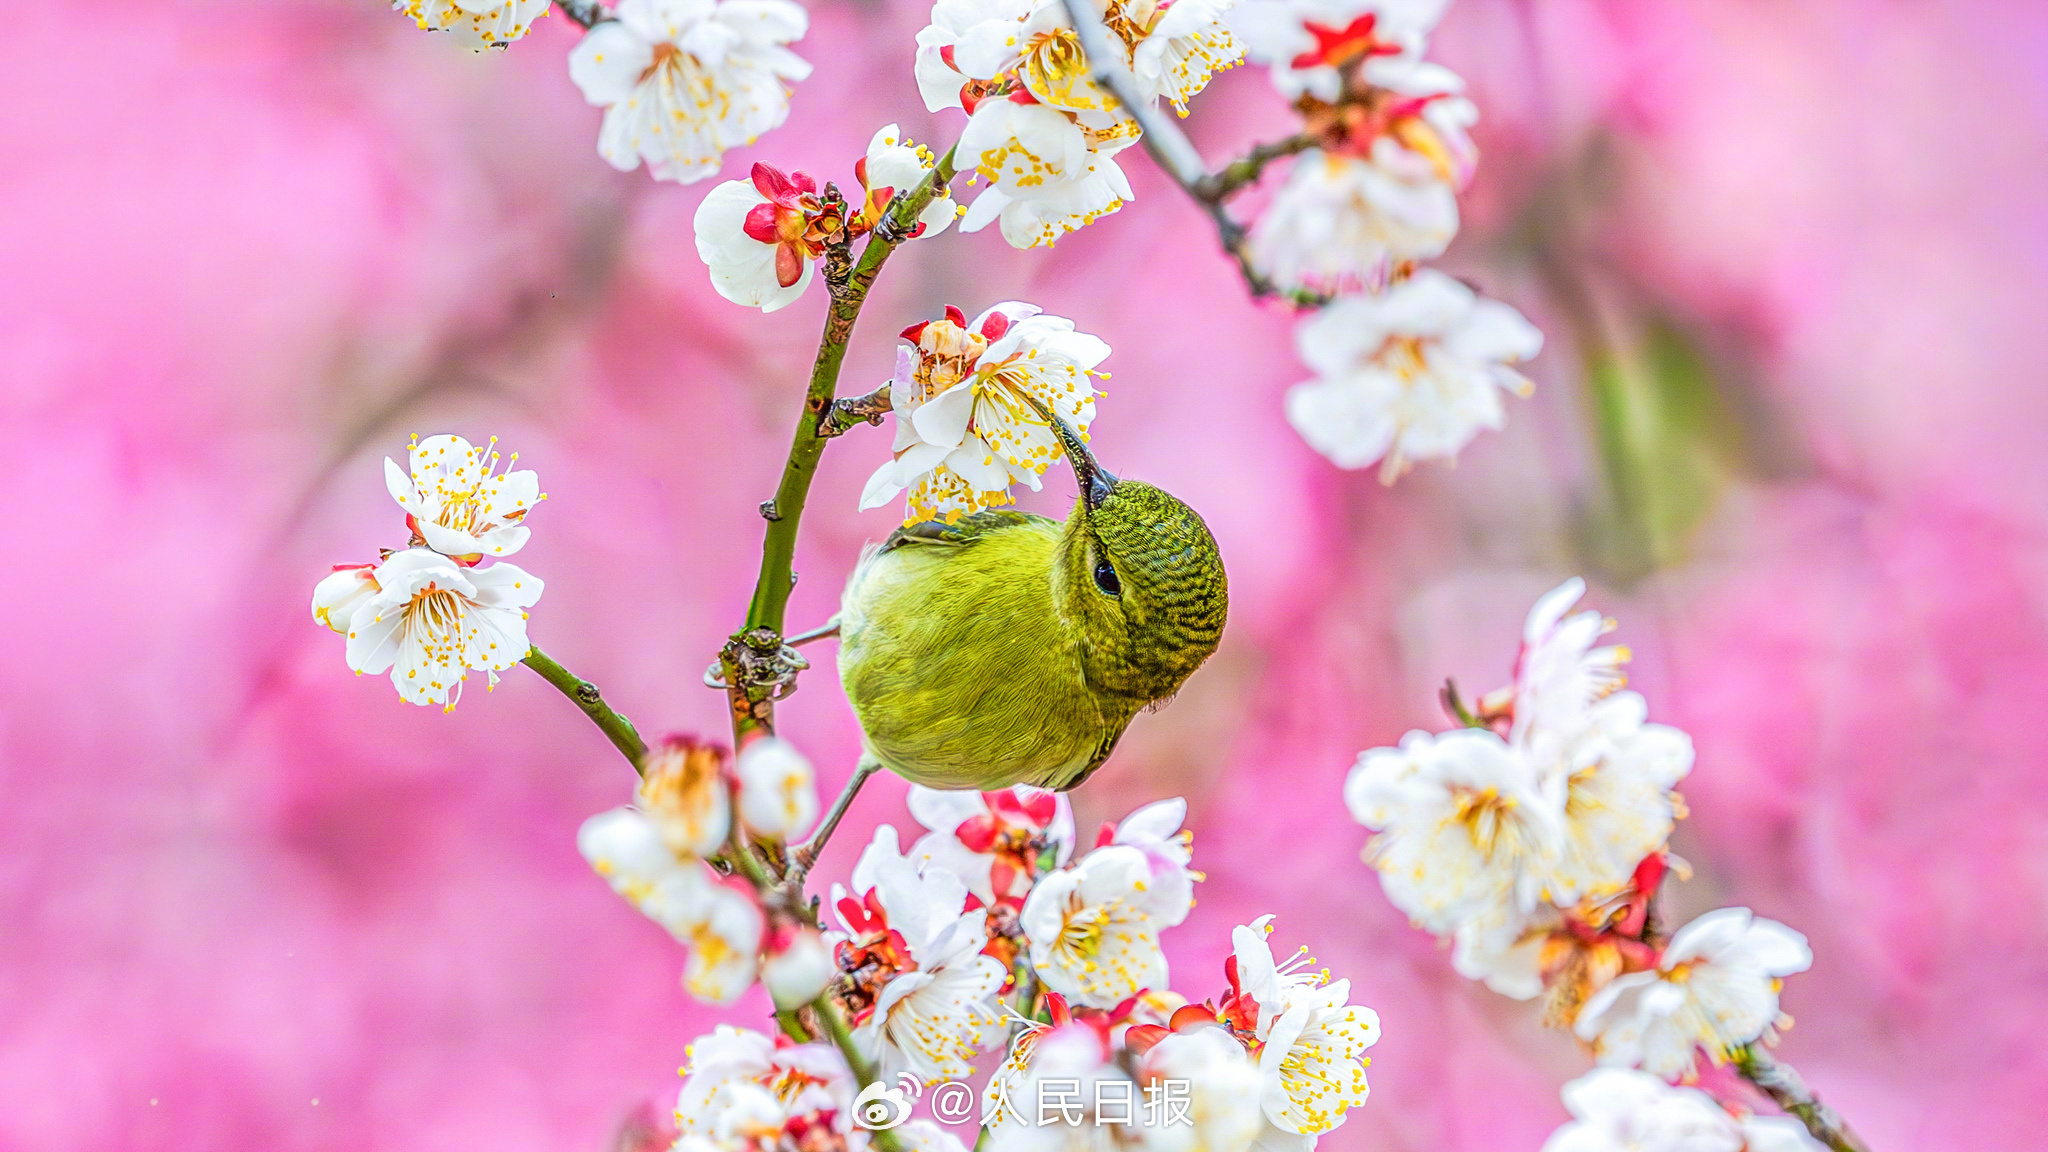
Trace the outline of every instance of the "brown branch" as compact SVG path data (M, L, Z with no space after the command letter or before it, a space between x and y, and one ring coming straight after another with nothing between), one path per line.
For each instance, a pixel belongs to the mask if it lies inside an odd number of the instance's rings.
M1777 1061L1760 1043L1753 1043L1733 1052L1733 1063L1738 1072L1788 1112L1800 1119L1814 1138L1836 1152L1868 1152L1868 1148L1839 1114L1822 1102L1790 1065Z
M1199 200L1211 203L1221 203L1258 179L1266 167L1274 161L1319 146L1317 138L1307 133L1300 133L1277 141L1256 145L1244 156L1230 162L1220 169L1204 177L1188 191Z
M886 383L864 396L836 400L821 421L817 434L823 438L832 438L842 434L859 424L879 425L885 415L893 410L892 384Z
M591 28L594 24L611 18L610 14L599 0L555 0L555 6L569 19L585 29Z

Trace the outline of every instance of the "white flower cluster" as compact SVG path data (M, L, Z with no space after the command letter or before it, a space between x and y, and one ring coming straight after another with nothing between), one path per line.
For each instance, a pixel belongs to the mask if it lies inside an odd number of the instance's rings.
M587 819L578 834L578 849L613 889L691 949L682 979L690 994L709 1003L731 1004L759 978L779 1006L792 1007L814 1000L833 976L829 950L819 932L785 917L780 922L764 913L751 887L723 879L705 860L725 849L736 821L755 839L780 843L799 837L818 816L812 765L789 744L772 736L755 740L731 764L723 747L673 736L647 753L633 804Z
M1806 969L1812 958L1801 935L1738 907L1708 913L1662 942L1651 931L1647 910L1667 867L1669 835L1684 806L1672 788L1692 767L1693 749L1684 732L1648 721L1642 696L1621 690L1627 649L1599 644L1614 623L1593 611L1571 613L1585 586L1576 577L1543 597L1528 615L1513 685L1484 697L1466 726L1439 734L1411 731L1398 747L1364 752L1345 783L1351 814L1376 833L1366 851L1390 900L1422 928L1455 939L1455 968L1501 992L1524 1000L1548 992L1553 1022L1572 1026L1606 1065L1642 1068L1667 1079L1690 1076L1701 1048L1716 1062L1775 1032L1779 978Z
M410 538L406 548L382 550L380 562L339 565L315 586L311 607L314 620L347 637L346 662L357 674L389 671L392 682L405 700L453 709L470 671L484 671L491 682L527 655L526 610L537 602L545 585L537 578L509 562L483 563L518 551L531 535L524 518L544 497L531 470L500 471L495 438L481 448L456 435L438 435L411 443L410 472L386 458L386 486L403 511Z
M1139 125L1111 94L1094 82L1085 51L1061 0L937 0L928 26L917 35L916 79L930 111L957 107L970 115L956 151L963 165L990 183L971 205L961 229L971 232L998 221L1004 238L1017 248L1049 243L1117 209L1133 195L1114 157L1138 138ZM1096 10L1147 100L1167 99L1180 109L1220 70L1235 64L1243 50L1223 20L1231 0L1095 0Z
M1014 301L998 304L970 320L958 308L948 307L941 319L918 323L902 332L896 371L890 383L896 433L892 457L873 474L862 495L861 509L878 507L908 489L909 523L935 518L955 520L963 513L1011 503L1010 487L1019 481L1036 492L1046 469L1063 455L1062 443L1039 404L1085 437L1095 409L1097 367L1111 352L1107 343L1077 330L1071 320L1044 314L1034 305Z
M735 812L755 837L787 836L796 824L757 827L747 799L758 787L788 797L784 772L750 769L746 754L729 774L717 749L678 739L651 757L635 806L593 817L580 838L584 853L620 893L692 947L686 982L695 995L729 1004L758 972L785 1006L823 991L851 1025L851 1046L887 1085L906 1076L926 1084L972 1076L978 1056L999 1053L981 1101L990 1150L1138 1149L1172 1152L1306 1152L1368 1095L1365 1052L1379 1038L1376 1014L1351 1002L1349 983L1312 970L1305 950L1278 962L1267 944L1270 916L1235 929L1222 995L1197 1004L1171 992L1159 934L1187 917L1195 882L1183 800L1158 801L1101 830L1092 849L1077 853L1074 821L1064 795L1023 786L983 793L912 788L909 806L927 831L905 852L893 827L879 827L845 884L832 887L831 963L811 970L802 989L776 988L761 954L777 934L759 900L721 882L701 857L723 843ZM766 1152L770 1149L860 1147L860 1100L839 1052L724 1026L693 1044L677 1111L683 1152ZM938 1127L915 1120L895 1131L920 1152L961 1152L960 1145ZM1040 1083L1078 1084L1074 1112L1041 1124ZM1097 1115L1097 1082L1120 1089L1130 1108ZM1178 1108L1147 1107L1168 1080L1179 1086ZM787 767L794 754L765 740L773 758Z
M1477 154L1467 131L1478 116L1457 75L1420 57L1448 0L1244 0L1232 15L1253 61L1267 65L1277 90L1295 102L1321 144L1296 158L1285 183L1251 229L1249 253L1255 266L1282 291L1338 297L1297 331L1297 351L1318 377L1291 390L1288 417L1309 443L1340 467L1357 469L1379 462L1381 479L1390 484L1416 460L1452 458L1482 429L1502 426L1501 389L1527 395L1530 383L1509 366L1538 354L1543 336L1510 306L1479 299L1466 284L1414 265L1443 254L1459 227L1458 195L1471 180Z
M1729 1114L1706 1093L1694 1088L1675 1087L1645 1072L1603 1067L1565 1085L1561 1097L1574 1119L1556 1130L1543 1146L1543 1152L1817 1152L1822 1147L1796 1119Z

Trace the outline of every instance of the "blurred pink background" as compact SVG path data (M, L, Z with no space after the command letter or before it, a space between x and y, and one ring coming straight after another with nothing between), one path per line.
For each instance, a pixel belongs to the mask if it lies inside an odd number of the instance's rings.
M668 1109L687 1041L720 1018L762 1024L763 1001L715 1014L680 993L680 949L590 875L572 845L583 817L628 799L629 772L573 707L521 670L445 717L352 674L305 606L318 575L401 538L378 468L415 433L500 434L551 494L520 563L548 581L532 634L649 731L720 729L723 703L697 677L741 611L824 295L769 317L719 301L693 251L689 218L704 192L609 170L563 60L574 30L557 14L506 54L469 57L371 0L197 2L24 6L0 46L0 471L12 557L0 579L6 706L0 726L0 1147L45 1149L605 1149L639 1108ZM1277 911L1280 945L1306 942L1384 1017L1372 1095L1326 1149L1534 1150L1563 1116L1555 1092L1588 1061L1523 1007L1466 982L1381 896L1337 792L1356 751L1438 721L1432 692L1446 673L1479 692L1506 678L1521 615L1538 592L1582 571L1636 653L1633 684L1699 745L1677 848L1696 866L1678 913L1743 902L1810 934L1817 961L1784 995L1799 1023L1780 1051L1881 1150L2024 1147L2048 1118L2048 772L2048 415L2038 335L2048 272L2048 8L2013 3L1460 1L1435 49L1474 84L1486 157L1450 267L1521 307L1549 332L1536 394L1451 468L1423 467L1392 489L1325 465L1284 423L1279 395L1300 377L1284 314L1251 305L1197 213L1132 152L1136 203L1046 252L1012 253L993 232L911 245L871 301L842 388L863 391L887 375L895 330L940 308L1026 297L1114 345L1096 444L1113 469L1163 484L1201 508L1222 540L1235 594L1224 650L1075 797L1085 829L1159 795L1189 795L1205 883L1193 918L1167 936L1179 991L1213 995L1231 923ZM882 122L943 144L959 121L923 113L908 68L919 4L821 0L801 53L817 64L786 127L727 160L734 177L756 156L839 180ZM857 549L895 521L853 507L888 433L861 429L830 448L803 531L792 623L823 621ZM1190 129L1213 159L1289 128L1261 74L1240 69L1199 99ZM823 655L783 720L834 788L853 762L857 732ZM834 844L823 873L842 876L875 820L906 822L900 782L884 777Z

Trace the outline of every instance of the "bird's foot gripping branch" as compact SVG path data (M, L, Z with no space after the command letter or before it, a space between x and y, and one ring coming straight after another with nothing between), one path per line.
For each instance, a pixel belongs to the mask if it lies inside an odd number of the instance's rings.
M1015 248L1046 246L1126 207L1133 197L1119 157L1136 142L1203 208L1253 294L1322 310L1297 329L1299 353L1318 376L1286 394L1287 417L1333 463L1395 478L1503 423L1501 393L1530 390L1515 367L1543 341L1518 312L1422 265L1449 245L1476 158L1461 80L1422 55L1443 4L1353 0L1046 0L1017 4L941 4L903 56L928 110L962 117L959 142L940 156L882 126L841 184L763 163L708 190L694 216L696 250L721 297L773 314L823 279L827 312L776 490L761 503L762 552L747 612L704 676L730 700L731 744L678 735L650 742L596 690L531 643L527 626L544 584L512 561L543 498L534 473L454 435L427 438L384 469L405 533L317 583L313 617L344 636L351 669L388 675L405 701L454 708L465 683L525 664L570 699L636 770L630 804L587 819L576 842L598 875L684 946L683 988L702 1001L730 1006L759 984L774 1003L773 1030L723 1027L693 1044L674 1113L682 1152L966 1152L941 1121L975 1121L987 1151L1310 1149L1364 1100L1378 1017L1301 949L1275 956L1270 915L1229 928L1228 963L1173 992L1160 938L1189 915L1196 881L1183 800L1158 801L1084 839L1064 795L1105 761L1135 714L1173 694L1219 644L1229 599L1220 550L1200 514L1159 487L1116 477L1089 446L1109 343L1019 300L913 320L885 385L861 396L837 395L851 337L883 267L904 243L993 226ZM1666 938L1654 906L1691 745L1618 689L1620 660L1566 588L1537 607L1515 685L1467 706L1447 693L1460 727L1365 754L1346 788L1390 897L1424 927L1452 936L1458 970L1525 999L1585 1040L1604 1068L1566 1087L1571 1148L1650 1148L1644 1116L1676 1116L1728 1152L1862 1146L1766 1046L1779 1030L1778 980L1811 962L1802 936L1740 908L1714 913ZM810 65L794 53L809 16L791 0L567 0L554 7L585 31L567 60L571 79L602 116L597 151L612 166L687 185L719 175L725 150L780 126ZM857 564L832 622L789 636L792 560L821 456L830 440L891 419L894 427L858 507L904 506L902 525ZM837 800L821 814L811 762L775 733L776 711L812 663L798 648L829 635L866 747ZM1265 66L1299 119L1212 172L1169 116L1245 56ZM909 779L915 842L882 825L827 904L805 890L810 872L869 776L886 768ZM506 48L550 10L546 0L397 0L420 26L474 51ZM1797 1121L1674 1087L1701 1055L1730 1063ZM1015 486L1036 490L1064 458L1078 490L1064 522L1014 510ZM1287 173L1269 208L1247 224L1227 208L1275 164ZM954 200L955 159L981 187L970 205Z

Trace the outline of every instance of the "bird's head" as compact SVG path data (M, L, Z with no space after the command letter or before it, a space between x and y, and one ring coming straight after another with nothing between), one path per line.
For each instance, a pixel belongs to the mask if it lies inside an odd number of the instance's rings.
M1227 580L1217 545L1201 516L1185 503L1153 485L1117 477L1101 466L1078 434L1051 412L1043 412L1060 438L1081 490L1065 526L1055 577L1055 596L1073 628L1090 686L1101 692L1147 703L1171 696L1217 646L1227 613Z

